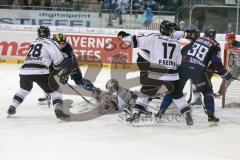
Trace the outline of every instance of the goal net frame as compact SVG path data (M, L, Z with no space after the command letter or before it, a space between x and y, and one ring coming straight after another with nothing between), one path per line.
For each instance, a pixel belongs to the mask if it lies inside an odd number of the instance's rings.
M239 87L240 85L239 77L240 71L240 48L230 47L228 47L225 43L224 52L224 66L227 70L228 69L235 79L230 83L230 86L228 86L229 82L227 82L224 78L223 82L222 91L222 107L232 106L230 105L233 104L239 104L240 106L240 99L238 102L233 101L235 100L234 97L232 103L231 101L228 105L228 97L230 101L231 97L228 95L231 89L231 85L234 85L233 82L238 83L239 83ZM238 97L238 94L236 94L236 97ZM230 93L233 94L235 93ZM239 91L240 93L240 90Z

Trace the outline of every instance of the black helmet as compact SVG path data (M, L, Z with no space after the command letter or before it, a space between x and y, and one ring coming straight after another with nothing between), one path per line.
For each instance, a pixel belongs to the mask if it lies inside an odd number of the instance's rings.
M197 39L200 37L200 32L198 30L194 29L190 30L186 30L187 36L186 34L186 39L196 40Z
M169 36L172 35L173 31L175 30L179 30L178 26L173 22L172 22L165 20L160 24L160 33L163 35Z
M47 38L51 37L50 36L50 31L48 27L46 26L40 26L37 31L38 33L38 37Z
M61 33L57 33L59 34L54 35L53 41L54 40L59 44L65 44L66 42L66 37Z
M216 30L212 27L214 26L208 26L208 27L205 31L205 35L203 36L207 37L211 37L209 38L215 39L216 34Z

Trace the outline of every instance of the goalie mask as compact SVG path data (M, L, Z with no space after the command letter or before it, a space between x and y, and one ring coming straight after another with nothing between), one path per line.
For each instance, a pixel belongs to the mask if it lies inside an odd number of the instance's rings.
M225 38L228 45L232 45L234 42L236 37L235 34L236 33L230 32L226 34Z
M177 25L173 22L172 22L165 20L160 24L160 33L163 35L167 36L171 36L175 30L179 30Z
M112 93L113 93L119 90L120 86L119 88L119 84L117 80L115 79L111 79L107 81L109 82L106 83L106 90Z

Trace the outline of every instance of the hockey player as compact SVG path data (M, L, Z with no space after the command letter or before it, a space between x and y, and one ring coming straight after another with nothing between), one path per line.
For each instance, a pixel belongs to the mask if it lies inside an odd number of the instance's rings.
M162 102L160 106L160 110L155 116L159 118L163 117L162 116L171 104L173 101L170 95L166 94L164 97ZM194 41L200 37L200 32L194 29L192 30L185 30L186 34L185 38L189 40L190 42L190 43ZM201 95L196 89L195 85L192 85L192 89L195 101L194 104L202 104ZM185 50L185 47L189 47L187 45L183 47L183 50Z
M230 32L226 34L225 39L227 43L228 47L239 48L240 48L240 42L236 40L236 36L235 33L231 32Z
M30 46L27 55L23 64L20 69L20 87L14 96L11 104L7 112L9 115L14 115L16 112L16 108L23 102L25 98L31 91L33 86L33 82L37 83L41 87L45 93L50 93L52 98L52 102L55 110L56 117L62 120L68 120L69 116L62 111L63 107L62 100L62 93L58 90L59 86L53 77L50 77L49 67L53 62L53 67L56 69L60 68L64 65L64 56L57 46L57 44L49 38L50 36L50 29L46 26L40 26L37 31L38 33L38 37ZM51 87L48 85L51 84Z
M197 90L202 92L204 99L204 107L205 111L208 116L208 122L218 122L219 118L215 117L214 102L212 86L211 82L208 77L206 73L206 69L210 61L214 66L215 66L219 74L226 79L229 80L233 77L228 71L224 69L220 56L220 47L219 43L215 40L216 32L211 26L205 32L204 37L199 38L188 45L187 45L182 49L183 61L179 69L180 79L180 89L183 90L185 84L188 79L191 79L193 84L196 86ZM157 115L161 115L161 109Z
M66 54L65 60L63 60L69 64L63 67L63 74L61 75L60 82L64 84L66 84L68 80L69 74L70 72L70 76L73 81L74 79L75 84L87 90L92 90L95 88L93 84L88 80L83 78L82 75L81 71L79 67L78 62L74 54L74 52L72 47L66 40L66 36L61 33L57 33L59 34L54 35L53 40L57 42L61 51ZM45 98L39 98L39 102L40 104L42 103L43 105L45 101L49 100L49 96L47 94Z
M136 92L131 91L121 87L116 79L110 79L106 84L106 89L107 91L100 90L99 88L96 88L93 93L93 97L100 103L99 111L102 115L103 114L114 112L131 111L131 109L135 104L136 100L138 96L138 93Z
M190 107L184 98L182 92L178 90L179 75L176 68L180 65L182 60L180 43L176 39L172 37L174 32L177 27L175 23L164 20L160 26L160 30L161 34L157 33L150 34L145 36L143 35L139 36L135 35L131 35L123 31L118 33L118 38L122 40L131 44L135 48L139 48L137 63L140 71L140 83L142 84L141 91L141 95L139 95L133 108L133 113L131 117L126 121L132 122L139 119L140 115L146 112L146 108L148 105L148 98L157 95L160 89L165 86L173 99L174 102L180 110L180 112L184 115L187 125L192 125L193 123L190 111Z
M225 39L227 43L226 42L226 47L229 48L240 48L240 42L236 40L236 36L235 33L231 32L230 32L226 34ZM224 82L222 82L219 90L217 93L214 93L214 96L217 97L221 96L223 91ZM214 71L212 72L209 72L208 75L210 79L211 79L213 75L213 73L216 69L214 66L215 65L210 64L209 69L210 71ZM233 69L231 70L233 71L229 71L232 73L240 73L238 72L239 68L235 68ZM228 81L227 84L227 88L231 83L231 81ZM237 74L233 76L239 77L238 76L238 75Z

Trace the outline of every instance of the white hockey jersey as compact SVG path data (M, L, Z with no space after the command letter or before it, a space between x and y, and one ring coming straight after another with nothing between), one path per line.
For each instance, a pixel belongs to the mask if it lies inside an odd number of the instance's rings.
M137 95L137 93L120 87L119 91L115 92L116 93L111 93L101 90L100 90L98 94L94 95L94 97L99 97L102 101L103 102L112 101L116 103L117 105L117 109L115 110L119 112L123 111L123 109L129 106L134 106L136 101Z
M20 75L31 75L48 74L49 72L49 66L53 63L54 66L56 66L63 62L64 58L64 54L62 53L58 47L57 43L50 39L44 38L37 38L30 46L27 54L24 63L20 69Z
M137 48L141 49L140 50L139 53L144 59L150 63L150 68L148 76L149 78L167 81L174 81L179 79L179 75L177 71L177 66L181 65L182 59L181 50L181 46L177 39L174 37L164 36L159 33L151 33L153 34L143 35L133 35L136 37L130 36L125 38L124 41L130 42L129 40L135 39L135 42L131 42L131 44L137 44ZM179 38L179 35L176 37Z

